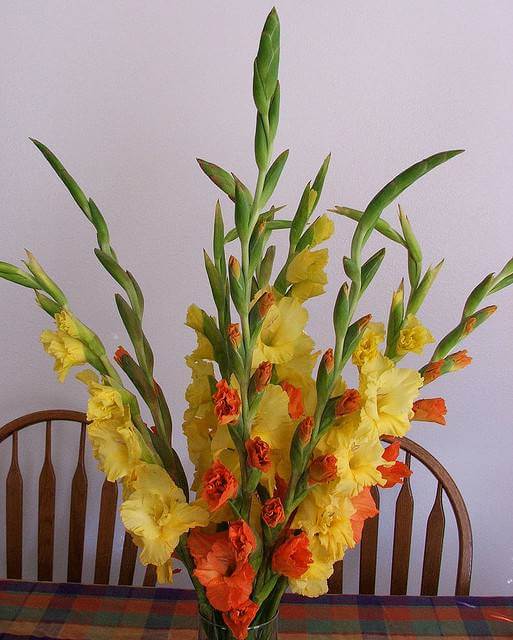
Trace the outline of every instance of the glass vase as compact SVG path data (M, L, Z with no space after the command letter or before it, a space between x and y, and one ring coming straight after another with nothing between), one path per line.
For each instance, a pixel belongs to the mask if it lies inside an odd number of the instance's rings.
M198 617L198 640L237 640L231 630L227 627L209 620L200 615ZM278 613L272 619L266 622L249 627L248 631L247 640L278 640Z

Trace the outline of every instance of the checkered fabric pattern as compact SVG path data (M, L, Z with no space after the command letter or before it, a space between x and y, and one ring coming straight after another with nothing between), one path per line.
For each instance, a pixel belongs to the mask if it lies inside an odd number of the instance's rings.
M196 640L196 600L193 592L179 589L86 585L0 581L0 640L40 639L63 640ZM496 638L513 638L513 597L426 597L329 595L313 600L287 595L280 608L280 640L410 640L417 638L447 637L453 640Z

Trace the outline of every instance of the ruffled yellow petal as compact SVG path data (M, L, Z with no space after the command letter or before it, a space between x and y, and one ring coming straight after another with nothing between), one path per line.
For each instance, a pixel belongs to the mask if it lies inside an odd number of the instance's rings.
M328 249L323 249L312 251L306 248L296 255L289 264L286 274L287 281L292 285L290 295L300 301L304 301L315 296L321 295L324 291L324 287L327 282L327 277L324 270L328 261Z
M400 331L396 347L397 355L404 355L411 351L420 355L426 345L436 341L428 329L422 325L418 319L410 313L406 318Z
M54 370L57 374L59 381L63 382L66 378L71 368L78 365L85 364L87 360L85 349L83 343L61 331L54 332L49 330L44 330L40 336L40 340L46 352L55 359Z
M367 361L372 360L378 356L379 352L379 345L384 341L385 333L384 324L371 322L366 328L353 354L352 358L353 364L361 368Z

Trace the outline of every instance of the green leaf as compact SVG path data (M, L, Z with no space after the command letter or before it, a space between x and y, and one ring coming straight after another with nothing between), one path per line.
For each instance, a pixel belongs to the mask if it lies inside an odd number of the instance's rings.
M233 201L235 201L235 180L233 175L223 169L219 166L201 159L197 159L198 164L205 174Z
M260 264L257 276L258 284L259 288L264 288L269 282L272 274L272 270L274 262L276 250L276 246L272 245L266 248L267 249L265 254Z
M72 176L67 171L59 160L51 150L38 140L31 138L30 139L41 152L62 181L75 201L84 213L88 219L92 221L92 217L88 200L86 196Z
M249 227L251 205L251 201L248 197L247 191L244 189L242 184L236 179L235 188L235 208L234 215L237 232L240 238L243 239L247 236Z
M277 184L288 158L289 150L287 149L280 154L274 161L268 170L265 178L261 197L259 205L263 207L272 195Z
M56 317L54 316L61 311L62 307L60 305L50 298L38 291L36 291L35 294L37 303L46 313L52 317Z
M358 260L362 248L376 224L383 210L406 189L423 176L436 167L464 151L462 150L452 150L438 153L423 160L413 165L401 173L380 190L376 196L371 200L359 221L352 240L351 249L352 258Z
M204 262L209 282L217 309L222 315L224 308L224 286L223 281L215 265L212 261L205 249L203 252L204 256Z
M391 240L405 247L406 247L406 243L400 234L396 231L393 228L388 222L380 218L375 225L375 230ZM329 209L329 212L336 213L345 217L349 218L358 222L363 215L363 212L352 208L339 206L335 206L333 209Z
M12 264L5 262L0 262L0 278L1 278L31 289L38 290L40 286L33 276Z
M97 232L97 239L100 249L115 259L115 255L110 245L109 231L105 219L92 199L90 197L89 203L91 214L91 220Z
M216 203L214 220L213 249L214 259L216 266L220 273L223 280L225 280L227 275L226 266L226 261L224 247L225 242L224 237L224 224L220 202L219 199Z
M304 190L297 210L292 222L290 233L290 245L293 251L294 250L301 236L308 221L310 211L309 209L311 189L311 185L309 181Z

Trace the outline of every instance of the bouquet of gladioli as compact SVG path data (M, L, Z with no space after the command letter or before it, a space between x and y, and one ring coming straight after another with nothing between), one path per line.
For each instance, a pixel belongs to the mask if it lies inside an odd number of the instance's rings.
M470 292L456 326L438 342L429 361L417 370L399 367L406 353L421 354L435 339L418 319L419 310L443 263L423 269L421 251L407 216L400 210L397 230L380 218L383 211L411 184L461 151L440 152L405 170L386 185L362 211L338 206L330 212L353 219L356 223L333 311L334 342L321 356L305 329L308 317L304 302L324 292L328 249L317 247L331 236L335 225L327 212L311 221L320 198L330 159L328 155L312 182L307 182L293 217L277 217L282 207L269 204L289 154L285 150L272 160L279 115L279 21L274 9L266 20L254 65L253 94L257 112L254 150L258 174L253 192L234 174L201 159L201 169L234 204L234 227L226 230L220 203L215 204L212 257L206 251L203 256L216 310L215 316L192 304L185 323L197 333L197 348L185 358L193 377L187 391L183 428L195 471L192 500L186 475L172 444L171 412L154 374L154 355L143 329L144 298L135 277L122 266L112 246L105 217L46 146L34 141L97 232L96 256L124 292L114 298L132 346L130 351L120 347L111 360L98 336L72 313L66 295L29 252L25 269L0 262L1 277L34 290L38 305L55 320L56 330L43 331L40 342L55 361L55 371L62 382L72 367L90 365L76 376L89 389L88 433L98 465L110 481L123 483L122 521L140 550L140 562L157 566L158 581L171 582L174 557L184 563L197 592L201 617L215 623L218 637L247 638L249 628L272 619L286 588L313 597L325 593L334 564L360 541L364 521L378 513L369 489L373 486L392 487L412 472L398 460L399 440L384 448L382 436L403 437L414 419L445 424L445 404L442 398L418 398L420 390L440 376L467 366L472 359L456 346L495 311L496 306L482 306L486 297L513 283L513 259L497 274L489 274ZM357 307L385 257L385 248L368 257L364 250L373 231L402 246L407 252L408 282L393 293L386 327L367 314L356 318ZM273 233L289 229L289 247L284 262L274 270L275 248L270 242ZM358 368L359 388L347 388L342 373L349 362ZM139 402L147 405L154 427L143 422ZM226 248L238 240L241 255L226 257Z

